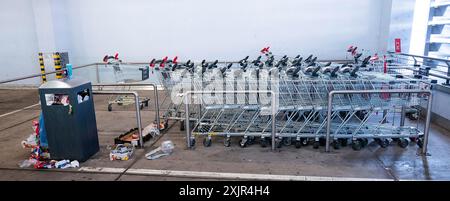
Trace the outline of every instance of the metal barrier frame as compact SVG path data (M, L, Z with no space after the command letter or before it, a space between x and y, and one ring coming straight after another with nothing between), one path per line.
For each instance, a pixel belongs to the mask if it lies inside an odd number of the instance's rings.
M142 127L141 117L139 103L139 96L137 92L131 91L95 91L91 92L94 94L113 95L133 95L135 99L136 118L139 134L139 139L140 147L143 148L144 146L143 142Z
M261 90L262 91L254 90L251 90L247 91L188 91L183 94L184 95L185 105L185 127L186 133L187 147L188 149L192 147L191 142L191 140L192 136L190 127L189 108L189 98L190 98L192 94L197 94L226 93L235 93L239 94L254 93L271 93L272 101L272 130L271 137L272 145L271 150L275 150L276 127L276 121L275 123L276 113L276 108L274 103L276 103L276 95L273 91Z
M126 84L93 84L92 86L96 87L111 86L151 86L154 88L155 106L156 113L155 116L156 122L158 126L158 129L160 129L160 115L159 100L158 89L156 84L148 83L128 83Z
M432 98L432 94L431 90L404 90L340 90L330 91L328 94L327 120L326 137L326 152L330 152L330 141L331 119L332 107L333 99L334 95L339 94L361 94L366 93L374 94L387 93L391 94L398 93L423 93L428 94L427 112L424 131L424 140L422 150L422 154L427 155L427 148L431 116Z

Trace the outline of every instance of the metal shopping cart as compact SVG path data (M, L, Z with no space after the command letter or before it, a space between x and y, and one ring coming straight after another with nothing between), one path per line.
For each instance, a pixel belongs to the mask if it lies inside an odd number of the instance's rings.
M203 137L203 146L211 146L213 137L222 137L225 146L231 146L231 138L239 138L239 146L245 147L258 141L264 147L269 145L274 141L277 147L293 145L298 148L310 144L317 148L324 144L329 122L333 147L337 149L351 142L353 149L358 150L366 146L372 139L382 147L386 147L394 140L402 147L406 147L413 138L420 147L423 143L423 132L416 126L405 126L403 111L407 108L418 106L428 98L417 93L384 93L374 94L369 92L381 90L429 89L430 84L423 80L386 74L364 70L371 57L368 57L358 64L347 65L317 62L317 58L311 55L304 59L300 56L292 58L286 56L276 59L270 54L265 62L259 57L251 62L247 57L235 63L218 64L217 62L205 63L198 65L162 70L162 82L167 93L182 100L171 103L165 115L167 119L181 120L180 129L186 129L189 147L195 145L196 138ZM363 91L359 94L351 93L343 93L335 95L332 100L331 114L328 114L329 94L333 91ZM268 92L276 96L277 103L262 103Z

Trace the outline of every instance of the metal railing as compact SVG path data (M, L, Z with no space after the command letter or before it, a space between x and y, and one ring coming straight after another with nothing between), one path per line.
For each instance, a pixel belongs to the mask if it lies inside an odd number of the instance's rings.
M158 125L158 129L160 129L160 118L159 114L160 114L159 102L159 98L157 85L150 83L129 83L125 84L94 84L91 86L98 87L111 86L115 87L120 86L150 86L154 88L154 94L153 94L155 98L155 108L156 112L155 116L156 124Z
M142 149L144 145L143 142L142 126L139 102L139 96L137 92L131 91L93 91L93 94L110 95L133 95L135 100L136 117L137 127L138 125L139 139L139 144Z
M411 58L413 62L413 66L403 66L404 69L410 70L417 73L417 72L421 72L426 71L429 76L444 79L445 81L445 85L450 85L450 60L446 59L431 57L418 55L403 53L397 53L389 51L388 52L389 54L393 56L397 56L397 58L401 59L408 60L408 58ZM439 70L435 69L428 65L426 61L432 61L444 63L446 65L442 65L436 64L433 66L438 66L446 68L446 72ZM399 58L398 56L408 57L406 58ZM421 59L424 61L419 61ZM421 65L418 64L421 63Z

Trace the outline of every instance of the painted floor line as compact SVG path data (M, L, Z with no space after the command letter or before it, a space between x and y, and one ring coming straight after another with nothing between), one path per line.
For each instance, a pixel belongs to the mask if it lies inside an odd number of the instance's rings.
M248 173L235 173L213 172L191 171L164 170L146 169L136 169L130 168L124 173L127 174L153 176L183 177L190 178L218 179L237 180L258 180L285 181L393 181L393 179L385 179L363 178L339 177L331 177L309 176L285 175L252 174ZM119 173L124 172L125 168L112 168L90 167L83 167L78 170L81 171L96 172Z
M21 109L15 110L14 111L3 114L0 115L0 118L16 113L27 109L31 108L35 106L40 105L40 103L36 103L38 104L35 104L25 107Z

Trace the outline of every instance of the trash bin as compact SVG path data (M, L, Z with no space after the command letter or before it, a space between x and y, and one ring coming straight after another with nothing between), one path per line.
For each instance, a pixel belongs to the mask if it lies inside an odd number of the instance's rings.
M64 80L55 80L44 83L39 88L39 92L42 112L44 119L50 157L55 160L66 159L84 161L99 151L99 145L94 105L92 94L92 87L90 82L79 79Z

